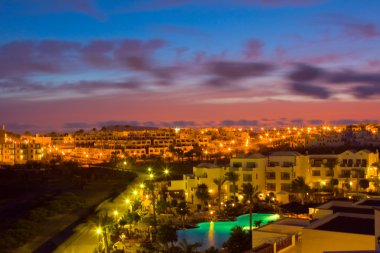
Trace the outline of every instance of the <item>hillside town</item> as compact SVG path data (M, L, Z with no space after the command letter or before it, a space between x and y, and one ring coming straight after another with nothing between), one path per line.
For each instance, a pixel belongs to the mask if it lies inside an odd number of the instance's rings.
M137 160L161 159L165 161L186 160L190 159L205 160L224 157L235 157L240 154L252 154L264 147L277 149L281 147L290 149L299 148L308 149L350 147L374 148L380 146L380 124L361 124L360 125L340 126L303 127L269 128L235 128L229 127L196 129L186 128L138 129L128 126L103 127L101 130L93 129L89 131L79 130L73 133L60 133L52 132L48 134L37 134L33 135L27 132L21 135L7 132L4 124L0 132L0 164L24 164L30 161L38 161L56 158L68 161L75 161L81 164L95 164L108 162L112 159L124 159L131 158Z
M108 207L102 212L98 211L99 219L110 211L115 215L112 222L96 228L99 238L98 244L78 245L74 247L97 247L97 252L144 252L146 244L162 252L177 252L175 246L168 247L169 240L177 240L177 233L181 236L185 228L198 229L198 222L235 222L252 216L250 226L243 229L250 231L248 242L237 251L231 251L228 237L223 245L199 238L192 244L193 252L198 252L195 247L203 244L204 253L213 248L224 246L219 252L281 252L318 252L322 249L348 249L367 250L379 246L373 240L380 232L375 229L375 223L380 221L380 213L373 209L379 205L380 165L378 148L380 144L379 125L372 124L346 126L288 127L283 129L247 128L216 128L194 129L187 128L143 129L115 126L63 134L55 133L33 135L27 132L21 135L7 131L4 124L0 132L0 166L6 171L14 171L22 167L25 174L32 164L34 169L52 167L55 172L61 165L64 170L83 169L90 174L100 170L119 171L116 173L137 173L138 179ZM65 252L71 245L61 244L56 252ZM169 233L174 229L176 236L168 239L161 234ZM330 243L329 236L337 241L350 240L350 243ZM315 238L319 238L319 246L309 250ZM193 166L191 171L182 172L181 167ZM85 186L87 179L80 179L80 188ZM132 229L121 229L129 222ZM88 237L88 233L81 232L78 236ZM163 248L156 241L168 244ZM201 232L193 232L196 238ZM356 224L346 227L345 223ZM132 232L133 223L136 231Z

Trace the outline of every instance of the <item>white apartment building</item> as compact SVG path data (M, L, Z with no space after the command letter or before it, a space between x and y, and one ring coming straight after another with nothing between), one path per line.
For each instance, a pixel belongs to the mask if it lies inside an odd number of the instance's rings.
M198 201L195 196L197 186L203 183L207 185L213 199L217 198L217 186L214 182L214 179L223 178L227 172L232 171L238 174L239 179L236 183L237 188L240 189L243 183L250 183L254 186L257 185L261 191L265 194L272 192L277 195L277 200L284 203L288 201L288 196L291 189L291 182L298 177L303 177L306 183L312 188L319 188L328 185L333 178L338 180L340 188L350 182L351 190L357 189L360 180L365 178L370 179L377 175L377 169L371 165L379 161L379 154L366 150L361 150L356 152L349 150L339 154L305 155L292 151L283 151L275 152L267 156L259 154L248 156L241 156L231 159L229 167L223 167L213 164L207 163L203 163L193 168L193 173L189 175L184 175L182 180L172 181L169 190L176 191L184 191L187 201L194 203ZM223 185L222 190L222 195L225 200L230 197L234 189L231 182L226 181ZM373 182L368 190L373 188Z

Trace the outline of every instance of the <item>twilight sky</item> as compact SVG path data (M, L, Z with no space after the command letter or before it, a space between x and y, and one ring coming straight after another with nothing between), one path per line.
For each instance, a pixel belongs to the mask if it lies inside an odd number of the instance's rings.
M380 122L380 0L152 0L106 0L102 1L80 0L0 0L0 123L5 123L10 131L75 130L79 128L97 127L113 123L154 126L271 126L335 124L367 121Z

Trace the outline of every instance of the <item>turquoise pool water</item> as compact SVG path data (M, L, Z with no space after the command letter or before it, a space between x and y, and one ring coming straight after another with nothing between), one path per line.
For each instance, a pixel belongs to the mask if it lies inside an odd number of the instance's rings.
M203 246L199 249L205 249L211 246L213 246L217 248L221 248L224 241L226 241L229 237L231 232L231 228L237 226L241 226L245 229L249 230L249 214L248 214L237 217L236 221L210 222L203 222L198 224L199 228L181 230L177 231L178 241L181 241L182 239L186 239L188 243L200 242ZM263 220L262 225L275 220L279 219L279 214L264 214L256 213L252 215L253 225L254 227L254 221L259 220Z

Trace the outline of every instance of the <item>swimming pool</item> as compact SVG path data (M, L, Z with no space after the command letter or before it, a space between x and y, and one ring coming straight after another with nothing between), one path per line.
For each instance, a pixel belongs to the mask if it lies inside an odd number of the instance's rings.
M198 224L199 228L181 230L177 231L178 241L186 239L188 243L193 243L198 242L202 244L202 248L201 246L200 249L206 249L212 246L217 248L221 248L224 241L226 241L229 237L231 232L231 228L237 226L241 226L245 229L249 230L249 214L248 214L237 217L236 221L229 221L203 222ZM266 214L256 213L252 215L252 224L254 228L254 221L258 220L262 220L262 225L275 220L279 219L279 214Z

